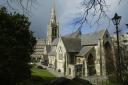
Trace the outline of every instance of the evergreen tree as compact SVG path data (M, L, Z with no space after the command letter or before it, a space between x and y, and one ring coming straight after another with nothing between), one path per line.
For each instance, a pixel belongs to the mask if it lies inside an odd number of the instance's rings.
M29 30L30 23L28 19L28 17L24 17L26 16L18 13L11 13L7 12L6 8L4 7L3 6L0 10L0 85L15 85L22 81L22 80L27 79L31 77L31 73L29 63L31 59L30 56L33 52L36 41L35 37L33 37L33 33Z

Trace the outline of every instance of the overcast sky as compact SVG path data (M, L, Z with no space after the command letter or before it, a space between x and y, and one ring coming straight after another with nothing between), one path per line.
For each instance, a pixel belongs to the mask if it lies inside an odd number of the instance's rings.
M55 0L56 11L57 21L58 19L61 35L69 34L77 29L77 26L72 25L74 18L78 17L81 12L80 6L80 2L83 0ZM44 38L46 35L48 22L50 17L51 8L52 6L52 1L54 0L37 0L37 1L32 8L31 6L30 18L31 24L31 29L36 37ZM122 16L122 18L120 28L124 30L126 28L125 24L128 23L128 10L127 12L128 4L128 0L122 0L122 1L119 5L118 2L120 0L107 0L110 6L107 10L107 15L108 13L109 18L112 18L117 11L118 15ZM108 29L112 34L114 31L114 27L112 23L109 25L108 26L108 21L104 18L102 18L99 24L99 25L90 26L90 25L85 23L82 29L82 32L85 33L96 31L98 29L104 28L108 28ZM2 1L4 0L0 0L0 4Z
M79 8L81 0L55 0L55 6L57 19L59 23L60 31L62 35L70 33L75 30L75 27L71 25L71 21L75 15L79 12ZM41 37L46 35L47 27L49 21L51 9L52 7L52 1L54 0L38 0L38 4L35 5L35 8L32 8L32 13L30 18L31 18L32 23L31 27L34 32L35 32L36 36L37 36Z

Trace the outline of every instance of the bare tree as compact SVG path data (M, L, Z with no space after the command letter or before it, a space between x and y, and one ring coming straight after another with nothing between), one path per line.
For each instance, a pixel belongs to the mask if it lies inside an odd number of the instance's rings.
M13 10L18 10L19 7L21 9L22 9L24 13L29 13L31 9L31 7L35 6L32 4L34 4L38 1L36 0L3 0L5 1L1 1L4 3L0 4L0 6L5 6ZM18 7L18 8L17 8L17 7Z
M106 13L108 8L110 8L110 4L107 3L107 0L82 0L81 5L81 6L83 10L83 14L80 20L79 20L75 22L80 24L81 27L83 24L83 23L88 22L90 18L90 14L92 18L90 22L94 21L96 23L100 22L99 21L102 17L106 17L109 21L110 24L110 19L107 14L108 13ZM120 4L122 0L119 0L119 4Z
M97 23L99 23L99 20L104 17L108 18L110 24L111 19L112 18L107 15L107 10L106 9L110 8L110 6L107 1L109 0L82 0L81 5L83 10L83 14L80 20L79 19L76 23L80 24L80 28L86 21L87 23L90 19L92 16L92 20L95 20L92 22ZM122 80L121 83L123 82L123 84L121 85L128 85L124 83L128 82L127 80ZM124 0L118 0L118 4L120 5L120 3ZM126 75L121 75L124 77L128 78L128 74ZM122 70L125 68L118 68ZM128 26L128 24L125 25ZM124 78L119 78L122 79ZM127 2L126 0L125 2ZM91 17L90 16L91 14Z

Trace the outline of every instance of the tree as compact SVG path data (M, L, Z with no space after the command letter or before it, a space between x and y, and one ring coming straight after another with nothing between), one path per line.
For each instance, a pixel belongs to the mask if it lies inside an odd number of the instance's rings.
M80 28L85 22L89 22L90 17L91 18L90 22L94 21L92 22L96 23L99 23L99 20L104 17L106 17L109 21L109 23L111 19L106 12L106 8L107 10L110 6L110 3L109 5L107 1L109 0L82 0L81 5L81 6L83 10L82 9L83 13L81 19L75 22L75 23L80 24ZM120 4L122 0L118 0L119 5Z
M30 56L33 52L36 41L35 37L33 37L33 33L29 30L30 23L28 19L28 18L21 14L17 13L11 13L7 12L6 8L2 7L0 10L0 80L0 85L15 85L25 79L27 79L31 77L31 73L29 63L31 59Z
M29 14L29 13L31 9L34 5L35 3L36 5L37 0L5 0L0 2L4 2L0 4L0 6L7 6L5 7L13 10L17 10L21 9L23 13L28 14Z

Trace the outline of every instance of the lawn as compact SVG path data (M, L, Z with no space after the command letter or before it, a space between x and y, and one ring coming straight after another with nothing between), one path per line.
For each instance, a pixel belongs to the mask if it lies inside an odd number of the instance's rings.
M28 80L26 80L20 84L18 85L48 85L52 79L53 80L57 78L47 70L34 67L33 66L31 70L32 72L31 76L32 74L32 78ZM78 85L82 84L83 85L83 83L77 80L73 80L75 79L71 80L65 85ZM91 84L87 84L85 85L89 85Z
M50 78L50 80L56 78L55 77L55 76L46 70L45 69L41 69L34 67L32 69L32 76L38 76L44 79L45 79L49 80Z
M52 80L56 78L54 75L49 72L48 71L48 70L36 68L37 67L32 67L31 71L32 75L31 73L32 76L31 79L25 80L18 85L46 85Z

